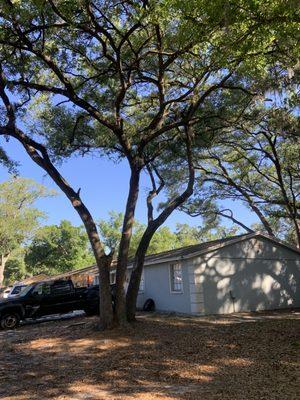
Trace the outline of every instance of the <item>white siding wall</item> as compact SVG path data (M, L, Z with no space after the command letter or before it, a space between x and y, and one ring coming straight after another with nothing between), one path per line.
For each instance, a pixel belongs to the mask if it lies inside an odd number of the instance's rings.
M190 291L191 313L194 314L198 314L200 315L204 313L204 298L202 280L202 275L199 269L196 273L194 266L192 262L190 262L188 266L189 279Z
M203 302L203 310L205 314L229 313L233 312L294 307L300 307L300 258L296 253L264 239L252 239L232 245L198 258L194 259L194 269L195 279L199 280L199 290L202 294Z
M183 293L172 293L170 286L170 263L166 263L150 266L146 266L144 269L144 292L138 296L138 301L137 305L140 309L148 298L152 298L155 302L157 311L174 311L180 313L184 313L191 314L191 299L190 295L189 272L187 261L183 261L182 264Z

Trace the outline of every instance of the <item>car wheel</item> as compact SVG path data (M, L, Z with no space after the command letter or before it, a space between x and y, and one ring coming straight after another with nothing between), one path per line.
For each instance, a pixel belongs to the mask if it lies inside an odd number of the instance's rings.
M155 304L154 300L150 298L146 300L143 307L143 311L150 312L156 311L155 310Z
M0 325L2 329L8 330L17 328L20 322L20 317L18 314L14 313L8 313L10 314L6 314L1 318Z
M86 315L89 316L93 316L99 314L99 313L97 309L86 309L84 310Z

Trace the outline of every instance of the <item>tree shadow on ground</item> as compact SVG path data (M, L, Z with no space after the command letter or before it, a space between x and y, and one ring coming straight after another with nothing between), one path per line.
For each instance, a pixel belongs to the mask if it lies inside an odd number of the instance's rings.
M141 318L133 327L107 332L95 331L96 318L85 318L24 327L11 334L0 337L1 350L0 361L0 398L17 400L30 399L125 399L129 398L146 399L199 399L205 396L210 399L296 399L297 355L299 348L298 336L300 321L295 319L278 319L262 320L251 323L231 323L230 319L192 318L153 315L149 318Z

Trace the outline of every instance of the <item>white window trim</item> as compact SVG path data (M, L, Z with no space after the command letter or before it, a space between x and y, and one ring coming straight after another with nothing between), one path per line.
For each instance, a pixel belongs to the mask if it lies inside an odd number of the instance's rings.
M184 292L183 286L184 288L183 281L183 274L182 263L180 261L176 261L169 264L169 283L170 293L173 294L183 294ZM174 264L178 264L179 265L181 269L182 281L182 289L180 291L176 291L172 290L172 267Z

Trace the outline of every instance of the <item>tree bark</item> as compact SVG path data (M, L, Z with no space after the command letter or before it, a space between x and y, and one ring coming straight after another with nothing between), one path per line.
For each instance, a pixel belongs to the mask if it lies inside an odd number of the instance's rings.
M273 237L276 237L275 233L274 233L272 228L270 224L266 218L256 205L254 204L250 198L249 197L248 203L251 209L255 212L258 217L269 235Z
M131 174L129 188L125 213L123 222L122 235L119 247L118 256L116 276L116 305L114 319L115 324L122 324L126 323L126 309L125 284L129 253L129 250L134 220L134 216L139 192L140 168L135 166L131 168Z
M112 259L112 255L108 256L104 253L99 237L96 226L90 214L86 215L82 209L75 208L84 223L86 231L88 235L95 258L99 273L99 292L100 314L100 318L99 327L101 330L113 328L113 314L111 296L109 274L110 276L110 267Z
M139 244L138 248L136 252L132 271L126 297L126 309L127 321L131 322L135 320L136 309L136 305L139 289L143 268L146 254L151 240L157 229L151 228L148 226Z
M110 268L113 256L112 253L110 256L102 255L97 259L97 263L99 274L99 301L100 317L99 328L100 330L111 329L113 326L112 298L110 287Z
M0 287L4 286L3 285L4 279L5 266L7 261L9 257L9 254L1 254L0 257Z
M300 249L300 230L299 223L297 219L294 220L294 221L296 236L296 247Z

